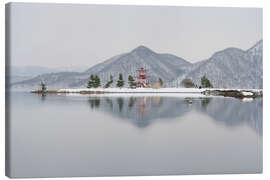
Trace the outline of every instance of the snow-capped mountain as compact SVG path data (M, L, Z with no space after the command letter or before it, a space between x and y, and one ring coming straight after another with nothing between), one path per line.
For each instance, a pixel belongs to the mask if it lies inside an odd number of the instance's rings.
M257 56L262 57L263 47L263 41L261 40L259 41L253 46L249 49L248 48L247 52L254 56Z
M205 74L215 88L262 88L262 54L263 44L261 40L249 49L245 51L237 48L230 48L214 53L213 56L206 60L193 64L179 57L169 54L163 54L157 53L144 46L140 46L129 52L115 56L82 72L66 72L50 73L39 75L31 79L12 84L12 88L29 88L34 89L38 87L41 81L45 82L49 89L60 88L71 88L86 87L90 75L92 74L100 76L102 86L109 80L110 75L114 76L114 87L120 73L122 73L125 81L125 86L128 86L127 79L129 75L136 77L137 75L137 69L142 67L148 69L148 76L150 76L150 82L152 83L156 82L158 78L161 78L167 87L179 87L183 79L188 78L192 80L195 84L200 85L200 80Z
M137 69L142 67L149 70L147 76L150 76L150 81L155 82L158 78L162 78L166 82L172 81L176 77L181 76L186 73L188 68L192 66L192 64L188 62L181 58L168 54L160 54L156 53L148 48L144 46L140 46L128 53L116 56L110 59L87 70L85 73L90 74L96 74L101 78L101 82L107 83L111 74L114 78L114 82L115 84L119 76L119 73L123 74L124 80L127 82L128 80L128 76L131 75L135 78L138 74ZM88 79L82 81L77 83L76 86L83 86L87 83ZM126 82L126 87L128 85Z
M221 88L262 88L262 49L263 45L261 40L251 48L246 51L236 48L228 48L222 51L216 52L212 57L207 60L194 64L192 69L184 75L179 77L173 81L168 83L168 86L179 87L183 79L187 78L192 80L195 84L200 85L200 79L205 75L210 81L214 87Z
M29 86L33 87L34 86L38 87L41 81L45 82L50 88L81 87L85 87L89 79L90 74L98 75L101 80L101 84L104 85L109 79L111 74L114 78L113 86L117 82L120 72L123 75L125 82L128 80L128 76L131 75L136 78L137 74L137 69L143 67L149 70L148 76L150 76L150 81L153 82L157 81L158 78L162 78L164 82L169 82L175 79L176 77L181 76L187 72L192 66L192 64L176 56L169 54L162 54L156 53L148 48L144 46L139 46L130 52L126 53L113 57L102 63L96 65L81 73L53 73L41 75L29 80L20 82L13 85L15 87L20 87L25 88ZM125 83L125 87L129 85Z

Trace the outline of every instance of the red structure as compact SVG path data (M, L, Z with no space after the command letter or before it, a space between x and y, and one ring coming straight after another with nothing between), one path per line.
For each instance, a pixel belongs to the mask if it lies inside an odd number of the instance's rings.
M147 98L145 97L142 97L138 98L138 101L136 101L138 105L140 114L142 117L145 115L146 111L146 104Z
M148 88L149 86L150 88L148 78L150 78L150 76L147 76L146 73L148 70L143 68L139 68L138 70L137 68L137 72L140 74L137 76L137 80L136 85L138 87Z

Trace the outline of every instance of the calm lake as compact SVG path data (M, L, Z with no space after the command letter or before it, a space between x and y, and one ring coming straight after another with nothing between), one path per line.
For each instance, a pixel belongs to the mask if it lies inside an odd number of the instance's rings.
M210 97L166 96L159 96L152 94L131 96L127 95L96 96L82 95L50 95L42 96L37 94L12 92L9 96L8 126L9 134L8 148L9 152L9 169L12 177L45 177L90 176L139 175L199 174L218 173L258 173L262 171L262 98L258 98L251 101L244 101L234 98Z

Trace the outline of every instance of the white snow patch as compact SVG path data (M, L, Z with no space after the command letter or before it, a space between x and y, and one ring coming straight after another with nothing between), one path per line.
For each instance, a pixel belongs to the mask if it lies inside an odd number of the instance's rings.
M243 98L242 101L244 102L248 102L253 101L253 98Z
M247 92L243 91L245 92L241 92L242 95L247 96L252 96L254 94L251 92Z

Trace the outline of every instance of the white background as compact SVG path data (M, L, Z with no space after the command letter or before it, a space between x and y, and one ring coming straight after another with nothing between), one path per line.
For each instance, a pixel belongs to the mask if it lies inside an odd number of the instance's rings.
M242 178L246 180L255 179L270 179L270 162L269 158L270 148L269 126L270 112L268 109L269 105L269 96L270 84L269 86L270 72L268 69L270 66L269 60L270 60L269 46L270 38L269 40L270 28L270 0L180 0L110 0L38 0L26 1L20 0L11 2L36 2L59 3L69 3L92 4L115 4L138 5L160 5L183 6L197 6L220 7L259 7L263 8L263 45L264 43L263 62L264 69L263 73L264 83L263 122L263 152L263 174L228 175L198 175L176 176L151 176L147 177L143 176L137 177L113 177L71 178L75 180L80 179L93 179L106 180L110 179L117 180L115 179L132 180L142 180L147 179L154 180L169 179L173 180L178 178L191 180L198 179L205 179L209 180L214 179L218 179L222 180L227 178L234 179L238 179ZM5 27L4 29L5 15L4 7L8 0L1 0L0 5L1 6L0 11L0 66L0 129L1 136L0 145L0 179L8 179L5 175L5 126L5 55ZM55 180L62 179L67 179L65 178L54 178Z

